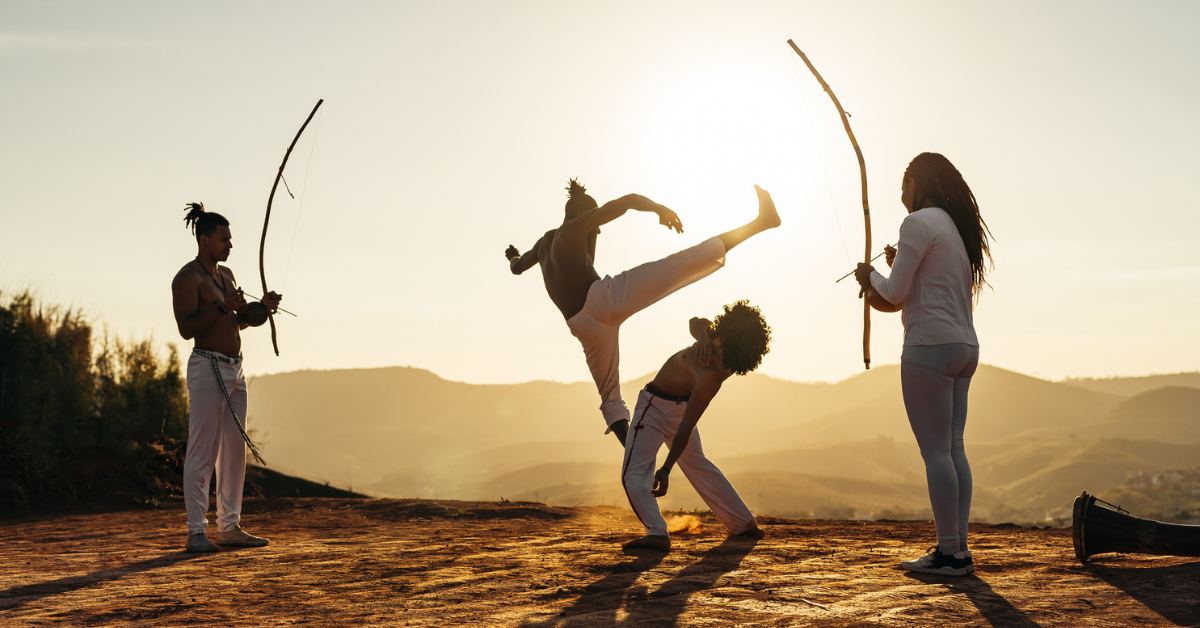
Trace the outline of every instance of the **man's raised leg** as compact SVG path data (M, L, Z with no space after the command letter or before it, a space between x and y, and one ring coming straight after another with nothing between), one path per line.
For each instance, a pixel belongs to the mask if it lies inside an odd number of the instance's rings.
M663 259L643 264L605 280L605 308L593 316L611 324L618 324L639 311L646 308L676 291L713 273L724 265L725 253L752 236L780 225L780 219L769 193L755 185L759 200L759 214L755 219L745 225Z
M752 236L772 228L780 226L781 222L770 194L755 184L755 188L759 201L759 214L755 219L743 226L720 235L719 237L724 245L727 252Z
M711 274L723 266L726 252L757 233L779 226L781 222L769 193L755 185L759 200L759 216L745 225L663 259L643 264L612 277L606 277L594 283L590 289L583 310L567 321L568 326L583 346L589 367L602 399L601 411L609 428L624 445L629 422L629 411L620 396L618 334L619 327L627 318L678 290Z

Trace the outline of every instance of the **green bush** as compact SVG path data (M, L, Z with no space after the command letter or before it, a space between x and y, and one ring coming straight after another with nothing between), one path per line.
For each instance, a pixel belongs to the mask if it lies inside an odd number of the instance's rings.
M175 439L186 439L188 414L185 382L181 374L177 347L169 345L167 360L161 361L154 353L149 341L124 343L107 339L95 360L93 371L95 379L94 396L96 415L102 419L103 426L96 433L97 443L121 445L132 443L144 443L160 434Z
M156 355L149 341L123 341L105 336L94 353L93 327L79 310L42 305L28 291L9 297L0 292L0 506L20 507L44 497L72 493L73 487L54 483L55 471L62 459L82 450L108 447L127 452L160 438L184 439L187 431L187 399L176 348L172 345L165 360Z
M93 382L91 370L91 327L76 310L40 307L28 292L10 298L7 304L0 300L0 429L27 440L33 456L48 462L59 448L88 445L87 431L94 417Z

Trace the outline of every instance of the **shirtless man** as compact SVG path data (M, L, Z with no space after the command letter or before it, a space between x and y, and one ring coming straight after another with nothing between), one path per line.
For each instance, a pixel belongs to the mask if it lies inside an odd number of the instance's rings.
M726 253L751 236L781 224L769 193L755 185L759 201L759 215L747 224L666 258L644 264L614 276L600 277L594 268L596 238L601 226L623 215L630 209L657 213L661 224L682 234L682 225L675 212L640 195L631 194L599 206L582 185L572 178L563 222L558 228L548 231L523 255L511 244L505 252L512 272L518 275L536 265L540 265L547 293L563 315L571 332L582 344L586 360L602 400L600 408L610 432L614 432L623 445L626 441L630 412L621 396L619 373L619 326L628 318L681 288L709 275L723 266Z
M172 281L173 307L179 333L185 339L196 339L187 367L189 402L189 434L183 474L184 493L188 532L186 550L190 552L215 552L219 545L251 547L266 546L269 540L245 533L239 526L245 469L246 446L240 422L246 417L246 385L242 370L240 331L253 323L257 325L264 322L253 314L231 270L218 264L228 259L232 246L228 220L219 214L206 212L201 203L191 203L185 220L197 238L198 250L196 258L183 266ZM206 535L209 483L215 467L217 478L216 496L218 529L211 542ZM282 296L270 291L261 303L273 313L278 307Z
M719 468L705 457L696 425L725 380L734 374L743 375L756 369L769 349L771 331L758 308L743 300L724 307L724 313L712 320L692 318L688 326L696 343L670 357L652 381L640 392L634 415L633 430L626 443L622 482L631 505L645 529L645 536L624 544L624 549L647 548L669 551L671 545L666 524L654 498L666 495L672 468L677 463L703 500L733 535L763 538L753 515ZM669 444L669 452L663 465L657 472L653 471L657 453L663 444Z

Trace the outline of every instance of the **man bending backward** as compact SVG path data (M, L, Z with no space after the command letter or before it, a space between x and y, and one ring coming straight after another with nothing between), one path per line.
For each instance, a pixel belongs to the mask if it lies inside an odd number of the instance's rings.
M756 369L769 348L771 330L758 309L743 300L724 307L724 312L713 321L694 317L688 325L696 343L670 357L654 378L639 394L631 431L627 440L622 471L622 482L633 510L645 527L645 536L626 543L623 548L648 548L668 551L671 546L666 524L654 498L666 495L672 469L677 464L700 496L731 534L760 538L764 535L749 509L717 466L707 459L703 452L697 424L724 381L734 374L743 375ZM658 451L663 444L669 444L669 452L663 465L657 472L653 470Z
M602 400L600 408L609 430L615 433L623 445L626 441L630 412L621 396L619 370L619 327L626 319L683 287L707 276L722 267L727 252L753 235L780 225L780 220L769 193L755 185L759 201L759 215L743 226L660 260L647 263L613 276L600 277L594 268L596 239L601 226L623 215L630 209L657 213L661 224L682 233L682 225L675 212L640 195L631 194L599 206L582 185L572 178L563 222L559 227L548 231L523 255L511 244L505 252L512 272L518 275L535 265L540 265L547 293L563 315L572 334L581 342L589 368Z

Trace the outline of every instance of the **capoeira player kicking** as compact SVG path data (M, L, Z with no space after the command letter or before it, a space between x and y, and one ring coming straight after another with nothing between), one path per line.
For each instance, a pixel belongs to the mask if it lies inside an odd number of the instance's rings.
M666 523L654 498L666 495L672 468L677 463L693 487L731 534L760 538L764 535L751 512L718 467L705 457L696 425L725 380L734 374L743 375L756 369L769 349L771 331L758 308L744 301L724 306L724 312L713 321L699 318L690 319L690 331L696 342L668 359L652 381L640 392L622 466L622 482L632 508L645 528L645 536L623 544L625 548L648 548L669 551L670 542ZM669 444L669 452L661 468L654 472L657 453L663 444Z
M548 231L523 255L511 244L505 252L512 272L519 275L535 265L540 265L547 293L564 316L572 333L582 344L588 365L602 400L600 408L610 432L614 432L623 445L626 441L630 412L621 396L619 372L619 327L626 319L674 292L714 272L723 266L726 253L751 236L781 224L770 194L755 185L759 201L759 216L745 225L658 261L647 263L614 276L600 277L594 268L596 237L600 232L599 227L621 216L630 209L657 213L661 224L682 233L682 225L675 212L640 195L631 194L599 206L582 185L572 178L563 222L558 228Z

